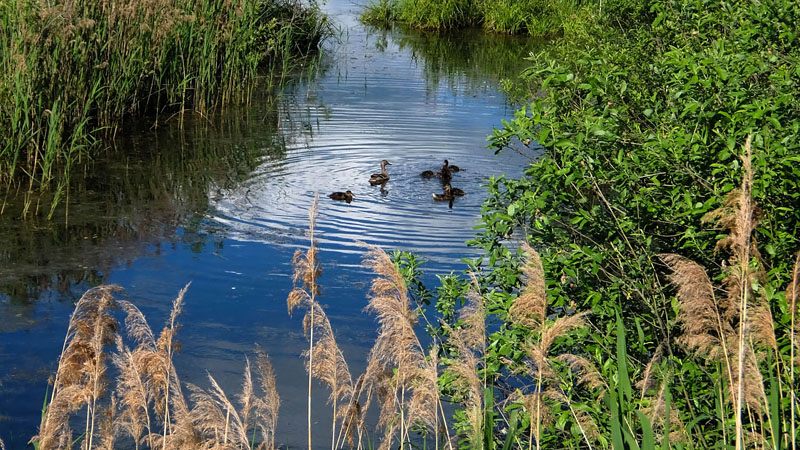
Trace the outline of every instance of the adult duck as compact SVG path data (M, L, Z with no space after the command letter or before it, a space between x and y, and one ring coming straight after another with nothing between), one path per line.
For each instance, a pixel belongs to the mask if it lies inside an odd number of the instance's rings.
M374 186L377 185L381 185L387 182L390 178L390 177L386 169L386 165L392 165L386 160L381 160L381 173L372 174L369 180L369 183Z
M342 201L346 201L349 204L352 200L354 196L350 190L345 191L347 192L334 192L328 195L328 197L334 200Z

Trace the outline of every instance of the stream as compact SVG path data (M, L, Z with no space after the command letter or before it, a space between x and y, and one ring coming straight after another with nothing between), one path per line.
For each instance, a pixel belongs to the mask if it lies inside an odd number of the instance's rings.
M345 0L329 0L324 7L341 30L317 61L302 70L273 103L257 97L248 108L229 108L214 116L167 120L156 129L151 122L132 124L116 139L114 147L92 164L49 222L42 214L22 221L23 210L37 207L11 198L0 216L0 434L9 449L21 449L36 432L49 376L55 371L72 307L87 288L109 282L124 287L123 297L140 307L156 333L162 328L177 292L189 281L175 365L181 380L207 388L210 373L232 397L239 393L246 356L252 357L256 343L268 353L274 366L281 403L277 440L282 447L296 448L305 446L306 376L300 354L307 345L302 332L302 311L287 315L286 298L292 287L292 254L307 247L308 210L317 191L320 195L317 228L322 268L320 303L324 306L354 377L361 373L377 330L374 317L364 312L372 274L360 265L364 250L358 242L415 252L425 261L425 282L435 288L437 275L465 270L464 258L480 258L482 250L468 247L486 195L484 184L490 176L519 177L538 151L524 147L496 155L485 146L492 129L515 111L499 88L501 79L514 77L526 65L524 59L541 44L528 39L488 35L478 30L441 34L376 29L357 22L361 6ZM464 169L453 176L452 185L468 192L452 204L432 201L432 193L443 190L440 181L421 179L419 172L438 169L445 158ZM315 447L330 447L330 412L325 387L314 384ZM391 178L383 190L366 182L386 158ZM327 193L350 189L356 197L351 204L329 200Z

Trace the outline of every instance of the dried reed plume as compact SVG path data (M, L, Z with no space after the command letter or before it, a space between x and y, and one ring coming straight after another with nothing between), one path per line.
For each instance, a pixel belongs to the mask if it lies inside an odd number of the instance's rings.
M351 376L343 355L337 344L327 316L316 300L319 290L318 279L321 274L321 266L317 260L318 247L315 238L315 226L318 213L318 193L309 211L309 248L305 254L297 250L293 258L293 281L295 286L287 298L287 307L290 315L297 307L303 306L307 309L304 319L304 331L309 340L309 349L303 353L307 359L308 383L308 449L312 449L311 425L312 378L316 377L331 388L329 402L334 406L331 444L332 450L336 444L336 422L341 414L337 409L340 399L351 396L353 391ZM315 345L315 333L319 342Z
M540 440L542 435L543 417L548 415L547 407L544 402L545 398L567 404L587 443L591 447L590 438L591 430L596 428L588 415L575 410L559 386L560 377L551 363L551 348L557 339L566 335L573 330L584 326L587 312L557 318L549 323L546 314L547 306L546 287L543 267L538 253L524 242L521 246L527 260L522 268L523 276L520 294L510 306L508 319L515 327L528 328L532 333L533 339L524 344L527 359L528 372L534 377L536 384L536 392L526 395L523 399L523 403L531 416L530 427L529 447L533 446L532 442L535 435L537 449L541 448ZM589 360L578 355L566 353L554 357L563 362L572 370L580 373L580 382L593 389L597 389L602 393L607 389L598 372ZM551 384L555 386L552 390L545 387Z
M790 312L790 328L789 332L790 336L790 387L791 405L790 409L791 419L791 430L792 448L797 448L796 443L796 433L795 412L796 406L795 367L800 365L799 350L797 347L799 341L795 327L795 323L797 311L797 301L800 296L800 253L798 253L794 267L792 279L789 286L786 290L786 297Z
M326 385L331 391L327 402L333 406L333 416L331 436L331 443L332 449L336 447L336 423L340 418L343 422L347 411L338 409L340 402L346 400L351 400L354 391L351 374L343 354L337 344L327 315L318 303L314 303L309 307L316 310L315 314L307 314L306 319L313 317L314 323L305 323L304 329L309 337L314 330L310 329L315 327L318 340L312 355L307 351L303 353L307 360L306 368L309 373Z
M524 288L509 309L509 320L513 324L534 330L538 329L546 318L546 288L542 263L538 253L526 243L522 243L521 247L526 256L526 261L522 267L523 281Z
M424 350L414 330L417 320L416 312L412 311L404 279L387 254L377 246L365 245L368 249L363 263L377 274L372 283L367 310L376 314L379 323L378 336L368 358L367 380L376 391L381 405L379 425L384 428L384 437L379 448L390 448L393 439L399 428L399 438L401 449L405 445L410 425L416 424L427 429L437 436L438 430L432 428L437 409L441 411L436 372L436 359L426 359Z
M125 323L127 335L137 346L130 350L119 338L117 345L118 351L114 358L114 363L118 368L117 393L121 401L121 425L123 430L134 439L136 448L146 439L149 448L181 448L198 441L177 374L172 363L173 357L179 346L175 338L180 326L177 320L183 309L183 304L190 282L179 293L173 301L170 315L160 335L156 337L141 311L130 302L120 301L121 308L126 314ZM160 434L155 431L154 415L162 420L162 429Z
M110 311L117 306L113 295L120 287L108 285L91 289L84 294L78 302L71 316L53 384L53 390L39 429L39 434L30 440L38 443L39 448L64 448L72 446L72 432L69 425L70 415L86 405L86 417L84 440L87 449L92 448L95 435L95 428L100 416L98 401L104 394L107 387L106 374L106 346L114 342L117 324Z
M194 385L189 385L192 400L194 405L190 413L194 424L200 435L198 448L207 449L234 449L253 448L256 433L260 428L262 440L258 449L274 449L274 435L280 401L276 391L274 375L268 358L262 351L257 351L256 371L262 393L259 397L253 382L250 360L246 360L241 393L237 396L239 405L238 409L213 377L209 374L210 390L206 391Z
M728 399L734 406L736 429L736 449L741 450L745 446L744 437L743 412L746 407L749 414L760 417L767 404L763 381L758 365L759 361L754 346L770 348L777 353L777 341L774 334L774 326L768 302L763 296L763 290L757 290L753 287L766 279L754 235L759 217L759 210L753 201L752 192L753 181L751 140L748 136L741 159L744 172L739 189L732 191L723 206L705 217L703 221L712 221L729 232L717 243L716 250L725 250L730 254L725 265L724 296L718 296L706 270L695 262L674 254L660 255L672 271L671 280L678 287L679 315L683 333L680 340L689 350L724 364L730 393Z
M485 356L485 308L483 300L475 290L471 290L467 295L467 302L464 308L459 312L459 322L464 325L454 329L445 325L449 333L448 344L452 345L457 353L457 358L448 366L447 371L453 378L453 388L464 406L470 427L470 432L466 437L473 448L479 448L483 446L484 414L483 389L486 383L480 379L478 372L481 366L481 361Z
M255 412L257 419L260 423L262 442L261 448L265 450L271 450L275 448L275 434L278 418L278 413L280 405L280 398L277 391L276 382L272 365L267 355L263 351L257 350L256 370L263 396L255 398Z

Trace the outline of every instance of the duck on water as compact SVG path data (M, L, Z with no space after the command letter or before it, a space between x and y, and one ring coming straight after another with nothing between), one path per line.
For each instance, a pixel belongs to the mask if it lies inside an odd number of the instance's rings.
M369 180L369 183L374 186L377 185L381 185L387 182L390 178L390 177L386 169L386 165L392 165L386 160L381 160L381 173L372 174Z
M345 201L349 204L353 199L354 195L353 194L350 190L345 191L347 192L334 192L328 195L328 197L334 200Z
M426 170L419 175L423 178L431 178L435 177L440 178L445 182L450 180L452 176L450 172L457 172L461 170L458 166L450 165L448 160L444 160L444 163L438 172L435 172L431 170Z
M465 195L465 191L461 189L457 188L453 188L449 183L445 184L443 190L444 190L443 194L433 193L433 199L439 201L448 201L453 200L455 196L461 196Z

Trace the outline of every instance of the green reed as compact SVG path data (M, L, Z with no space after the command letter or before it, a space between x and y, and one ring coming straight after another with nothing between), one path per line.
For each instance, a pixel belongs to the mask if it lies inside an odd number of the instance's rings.
M228 104L247 101L254 82L261 74L278 68L285 74L297 56L314 51L331 27L315 3L305 4L295 0L143 0L138 2L81 0L60 0L46 4L31 0L10 0L0 5L0 70L0 180L6 196L21 188L29 191L65 188L64 178L73 163L89 156L101 139L115 136L129 118L139 115L154 116L156 126L163 115L196 111L202 114Z
M529 35L539 37L550 37L566 33L583 23L594 20L599 14L598 2L574 0L447 0L443 1L427 0L377 0L367 5L361 17L367 23L385 26L396 23L427 30L448 30L479 26L491 32Z

